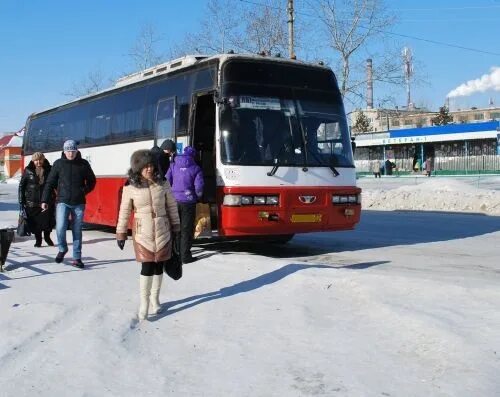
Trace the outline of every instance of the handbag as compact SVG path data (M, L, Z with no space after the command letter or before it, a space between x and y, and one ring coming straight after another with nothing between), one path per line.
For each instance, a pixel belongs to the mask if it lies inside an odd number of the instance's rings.
M164 261L164 272L170 277L174 280L179 280L182 276L182 263L180 255L179 243L178 239L174 233L172 241L172 251L170 259Z
M24 208L21 208L19 215L17 231L16 232L17 236L22 237L31 236L31 232L27 221L27 216Z

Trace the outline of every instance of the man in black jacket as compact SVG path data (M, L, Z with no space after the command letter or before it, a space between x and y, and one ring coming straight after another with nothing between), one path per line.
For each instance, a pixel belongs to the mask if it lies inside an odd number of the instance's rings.
M151 151L155 159L158 170L162 178L165 179L165 176L169 168L172 159L176 152L176 145L171 139L167 139L161 143L160 147L154 146Z
M84 265L81 259L82 239L82 226L86 200L84 197L94 189L96 182L95 176L88 161L82 158L80 153L77 149L77 143L73 140L67 140L63 146L63 152L60 159L55 161L46 183L42 197L42 209L47 210L49 199L54 189L57 189L56 222L56 230L59 251L55 259L56 263L61 263L68 250L66 238L66 232L68 225L70 214L72 221L73 249L73 258L72 265L82 269Z

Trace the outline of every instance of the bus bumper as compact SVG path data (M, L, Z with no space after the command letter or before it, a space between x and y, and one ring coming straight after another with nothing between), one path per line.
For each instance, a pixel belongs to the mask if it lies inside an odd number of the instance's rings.
M219 236L229 236L276 235L353 229L360 219L361 207L359 200L355 203L333 203L333 196L358 196L362 191L358 188L312 187L314 188L289 188L285 190L278 188L224 188L219 197L219 229ZM223 204L225 194L252 196L279 195L279 205L249 205L229 206Z

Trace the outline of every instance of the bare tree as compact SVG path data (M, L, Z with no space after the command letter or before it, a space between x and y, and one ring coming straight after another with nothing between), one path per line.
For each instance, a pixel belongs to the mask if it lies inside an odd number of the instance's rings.
M152 66L156 65L161 62L163 55L157 51L158 44L162 41L162 37L157 32L156 28L151 24L144 24L141 28L134 44L131 48L128 55L132 61L135 69L138 70L143 70Z
M188 34L182 44L175 49L174 54L179 55L184 55L188 53L203 53L210 54L226 52L230 50L255 53L264 52L268 54L275 53L287 54L288 36L287 29L286 0L261 0L258 4L251 3L237 2L233 0L209 0L205 13L200 22L200 28L198 32Z
M267 0L264 6L247 8L244 12L244 19L246 23L244 34L239 36L239 48L249 52L257 53L264 52L267 54L280 53L285 55L288 51L288 37L286 1L280 0Z
M364 82L362 71L366 54L361 50L366 50L368 45L376 40L384 37L384 30L393 25L395 19L384 7L383 0L314 0L309 3L314 13L314 16L320 20L322 29L327 38L328 47L338 54L340 63L339 70L340 89L343 96L349 95L363 97L359 89ZM394 74L401 64L397 56L398 63L390 62L391 58L395 60L393 56L384 56L384 61L379 63L380 67L373 77L383 79ZM363 59L359 58L360 53L364 55Z
M157 47L162 39L160 35L156 33L156 28L150 24L146 24L142 26L137 38L128 55L132 62L134 70L142 70L160 63L162 59L162 55L158 52ZM75 98L91 94L99 91L110 85L114 84L117 78L105 78L101 68L97 68L91 71L81 80L77 82L73 82L71 88L62 94L70 97ZM123 75L131 72L121 73Z
M199 30L193 33L188 33L182 43L182 44L173 48L173 53L176 56L192 53L206 54L223 53L229 49L237 49L236 38L237 33L240 23L242 9L239 2L232 0L209 0L206 7L205 13L200 22L200 26Z
M89 95L102 90L108 85L101 69L99 67L93 71L89 72L86 77L81 80L77 82L73 81L71 88L67 91L62 94L68 96L72 98L76 98L84 96Z

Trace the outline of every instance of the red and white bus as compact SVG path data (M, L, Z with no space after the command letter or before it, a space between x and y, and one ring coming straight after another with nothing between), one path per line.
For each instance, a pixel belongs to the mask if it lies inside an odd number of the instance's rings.
M97 177L96 189L87 197L85 222L112 226L116 225L121 190L133 151L158 146L166 139L174 139L180 153L187 144L195 147L205 176L204 201L210 205L212 235L232 237L269 235L286 240L296 233L352 229L360 221L361 191L357 186L351 144L343 103L333 72L328 67L294 60L256 55L223 54L214 56L187 56L122 78L111 88L32 115L27 120L23 149L25 165L31 158L31 153L42 151L51 163L61 156L62 143L67 139L77 140L83 158L89 161Z

